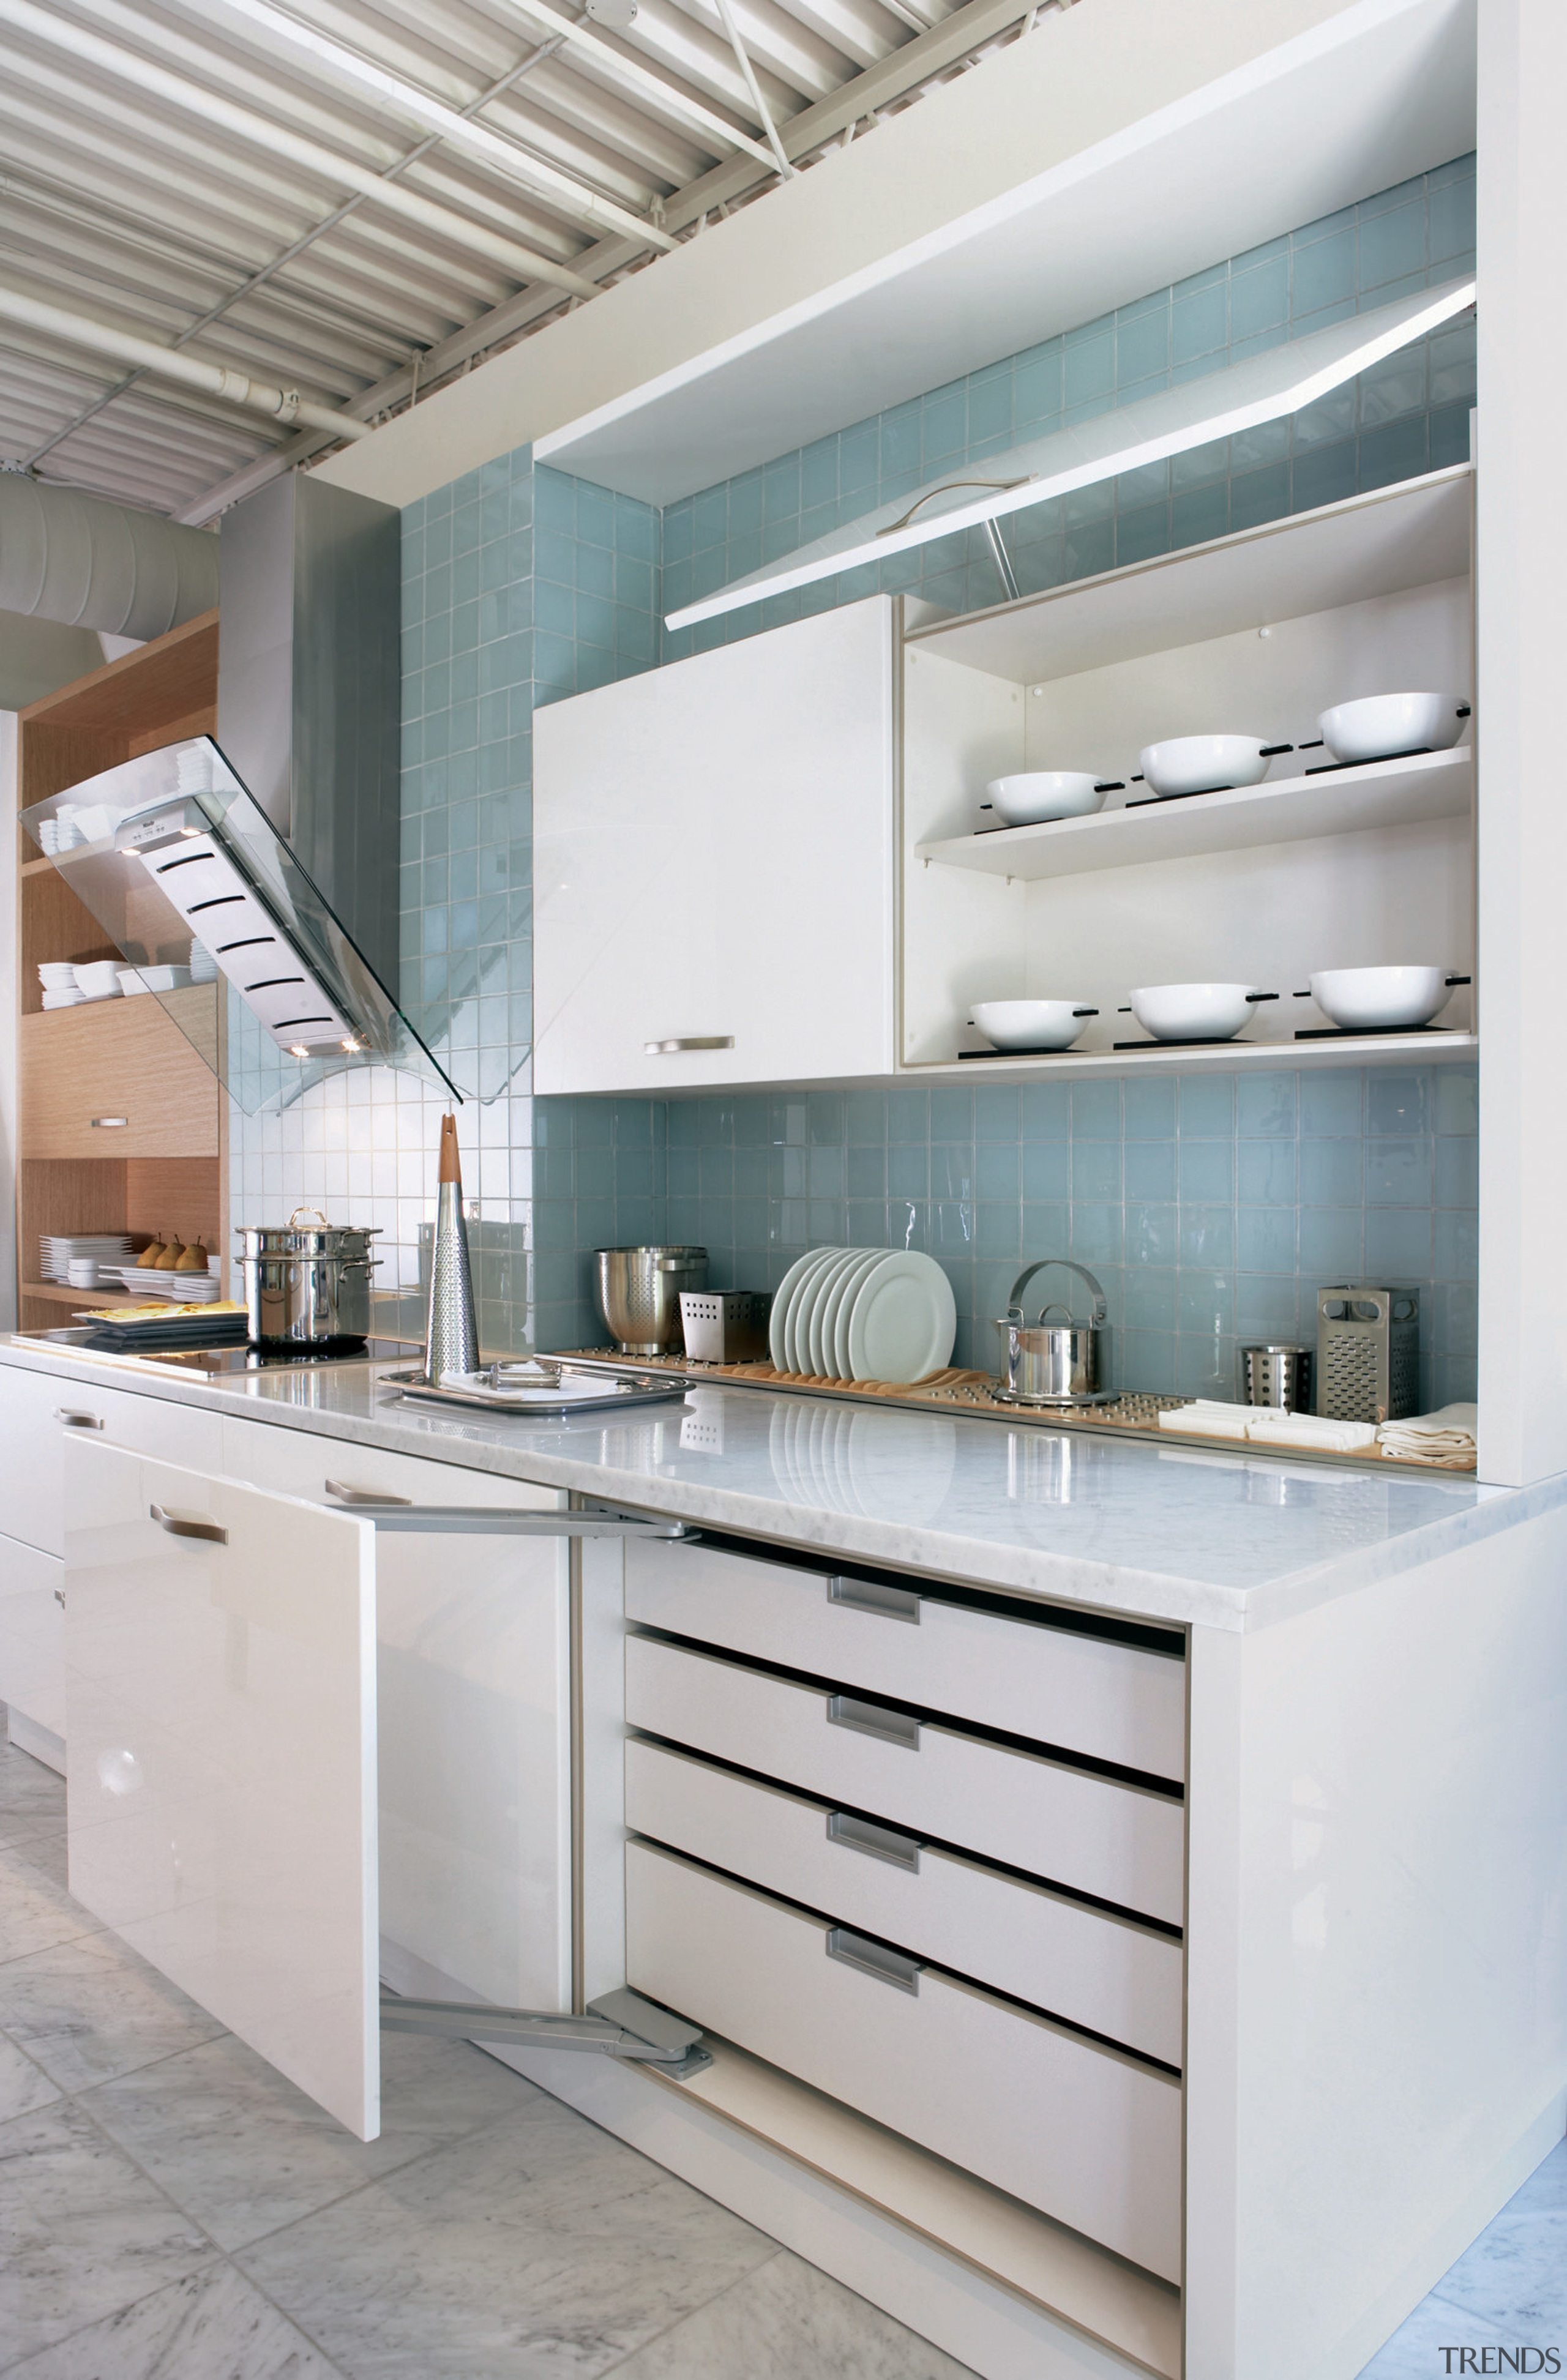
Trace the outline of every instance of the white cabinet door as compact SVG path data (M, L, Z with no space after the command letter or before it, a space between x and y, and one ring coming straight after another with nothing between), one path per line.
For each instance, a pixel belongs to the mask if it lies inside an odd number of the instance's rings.
M888 1072L893 1052L893 604L878 596L544 708L534 721L536 1092L647 1090ZM734 1046L648 1053L646 1044L706 1038Z
M200 1468L218 1468L222 1425L216 1413L164 1399L0 1363L0 1530L57 1558L64 1553L62 1446L71 1433L98 1437Z
M8 1708L13 1723L18 1716L63 1741L66 1730L63 1644L63 1563L60 1559L7 1536L0 1535L0 1699Z
M186 1992L363 2140L379 2133L374 1529L368 1521L176 1466L86 1437L67 1443L67 1645L69 1877L72 1894Z

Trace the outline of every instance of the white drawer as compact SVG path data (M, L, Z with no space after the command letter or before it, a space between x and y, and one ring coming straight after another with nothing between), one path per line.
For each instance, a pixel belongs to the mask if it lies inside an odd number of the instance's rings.
M228 1475L273 1491L353 1510L357 1498L372 1502L386 1498L416 1503L468 1505L504 1509L553 1509L565 1503L563 1494L488 1472L351 1443L307 1429L225 1417L224 1424L224 1463Z
M831 1917L1178 2068L1183 2058L1183 1949L1178 1940L880 1827L824 1803L647 1741L632 1738L626 1753L626 1820L631 1828Z
M1185 1676L1182 1658L948 1600L897 1581L881 1585L731 1554L704 1545L648 1544L626 1548L626 1611L637 1621L1093 1757L1178 1781L1185 1776Z
M626 1718L629 1724L872 1815L896 1828L952 1843L1129 1910L1178 1925L1184 1922L1184 1809L1180 1801L1153 1790L1096 1777L1039 1755L994 1744L944 1724L913 1722L898 1714L643 1635L626 1638Z
M222 1425L216 1413L163 1399L0 1364L0 1529L48 1554L64 1555L63 1439L72 1427L105 1441L197 1468L218 1468Z
M66 1697L64 1652L63 1560L13 1538L0 1536L0 1702L63 1740L66 1732Z
M929 1968L896 1985L842 1956L887 1957L856 1936L844 1943L825 1922L643 1843L627 1844L627 1983L638 1990L1172 2282L1180 2279L1182 2089L1170 2076Z

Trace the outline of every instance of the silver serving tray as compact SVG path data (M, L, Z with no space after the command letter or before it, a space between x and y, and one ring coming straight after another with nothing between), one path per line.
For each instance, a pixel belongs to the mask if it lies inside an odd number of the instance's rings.
M589 1396L552 1394L552 1383L536 1378L507 1383L505 1365L497 1365L464 1378L463 1383L445 1381L437 1386L425 1381L418 1368L380 1374L381 1384L395 1387L402 1399L493 1414L513 1414L546 1419L685 1401L687 1391L686 1381L628 1379L616 1377L604 1381L601 1392ZM571 1366L558 1368L553 1387L558 1391L562 1378L588 1378L595 1376Z

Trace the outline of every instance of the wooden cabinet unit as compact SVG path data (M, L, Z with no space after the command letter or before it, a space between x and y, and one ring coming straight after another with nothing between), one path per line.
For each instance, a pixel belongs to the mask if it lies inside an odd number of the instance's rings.
M18 1320L23 1329L54 1328L82 1304L130 1303L128 1293L105 1287L89 1293L39 1279L39 1235L125 1232L140 1245L162 1232L202 1241L226 1270L225 1107L216 1070L224 1017L220 986L200 985L168 995L113 999L45 1012L38 965L115 957L97 920L23 833L19 879ZM23 809L138 755L214 728L218 616L213 611L33 704L20 715L18 807Z

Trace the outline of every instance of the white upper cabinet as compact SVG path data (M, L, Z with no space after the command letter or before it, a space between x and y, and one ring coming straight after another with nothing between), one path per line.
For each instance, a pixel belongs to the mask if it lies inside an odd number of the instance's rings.
M535 1090L541 1094L672 1089L890 1072L893 1059L894 599L877 596L550 706L535 716Z

